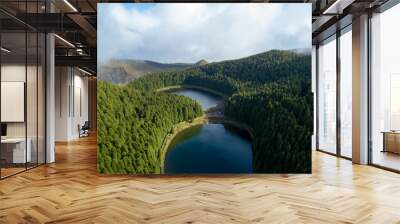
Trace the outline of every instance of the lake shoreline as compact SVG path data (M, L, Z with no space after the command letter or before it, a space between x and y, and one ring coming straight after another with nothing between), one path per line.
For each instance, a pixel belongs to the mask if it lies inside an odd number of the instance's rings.
M244 130L251 136L252 143L254 139L253 130L246 125L233 120L228 119L222 115L218 116L212 116L214 115L209 116L208 114L204 114L204 115L196 118L191 122L185 121L179 123L173 127L173 133L169 133L165 136L160 150L161 172L162 175L164 172L164 168L165 158L168 151L171 143L174 138L180 133L184 131L189 128L201 125L208 124L229 124Z
M238 122L228 118L224 114L224 101L228 96L220 92L210 89L203 87L192 85L176 85L162 88L156 90L156 92L159 92L185 88L189 89L193 89L207 92L222 97L221 101L214 107L207 109L202 116L196 118L190 121L185 121L174 125L172 133L168 133L164 138L159 152L161 165L161 173L164 173L164 168L165 158L168 151L171 143L174 138L180 133L191 127L207 124L229 124L238 128L246 131L250 136L253 143L254 138L253 131L248 125Z
M221 97L224 99L228 97L229 96L225 94L208 88L194 85L183 84L181 85L169 86L157 89L156 92L161 92L170 90L181 89L185 89L183 88L190 89L196 89L198 90L207 92Z

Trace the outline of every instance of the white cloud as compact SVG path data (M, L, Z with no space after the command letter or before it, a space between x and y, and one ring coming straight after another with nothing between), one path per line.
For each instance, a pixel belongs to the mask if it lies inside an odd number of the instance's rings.
M214 3L160 4L114 4L98 4L98 60L102 61L112 58L124 58L153 60L163 62L195 62L201 59L212 61L219 61L243 57L273 49L311 48L311 4L272 4L258 3L218 4Z

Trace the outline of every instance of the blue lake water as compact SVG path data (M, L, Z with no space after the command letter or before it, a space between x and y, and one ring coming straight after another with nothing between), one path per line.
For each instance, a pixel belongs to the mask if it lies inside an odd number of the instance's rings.
M215 95L207 92L194 89L183 88L169 91L171 93L185 96L193 99L197 101L201 105L203 110L206 110L212 107L216 106L221 99L221 97Z
M164 173L169 174L214 173L252 173L252 150L251 139L246 132L230 125L224 124L206 124L195 126L178 133L171 143L164 162Z

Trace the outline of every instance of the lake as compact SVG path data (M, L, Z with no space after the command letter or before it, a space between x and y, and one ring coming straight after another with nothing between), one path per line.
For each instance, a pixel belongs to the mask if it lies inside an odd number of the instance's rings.
M221 99L222 98L218 96L207 92L194 89L186 88L179 88L181 89L176 89L168 91L169 92L174 94L181 95L191 98L197 101L201 106L203 110L206 110L212 107L215 107Z
M252 173L252 146L251 139L248 132L244 130L231 125L219 123L213 123L194 126L184 130L177 134L169 146L164 163L164 173L167 174L216 173ZM200 103L204 111L217 105L222 98L213 94L201 90L182 88L169 91L171 93L185 96L193 99Z
M205 124L192 127L184 130L177 135L173 140L166 155L164 166L164 173L169 174L212 173L252 173L252 150L251 139L247 132L227 124Z

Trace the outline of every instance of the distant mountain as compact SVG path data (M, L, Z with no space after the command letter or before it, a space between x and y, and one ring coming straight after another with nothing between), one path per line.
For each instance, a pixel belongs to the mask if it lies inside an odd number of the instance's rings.
M99 74L98 76L99 80L103 80L108 81L114 83L126 83L130 81L140 77L148 73L159 71L165 71L180 70L199 65L207 64L208 62L206 60L202 60L194 64L188 63L161 63L153 61L145 60L118 59L117 59L112 59L105 64L101 64L99 68Z
M199 66L208 64L208 61L207 61L203 59L201 61L200 59L197 63L196 61L196 65L200 65Z
M200 60L195 63L163 63L145 60L117 59L113 59L105 64L100 65L98 79L114 83L126 83L150 73L162 71L175 71L193 68L197 69L207 74L224 74L232 78L244 80L251 80L266 81L277 80L288 76L300 74L308 74L308 67L304 66L310 64L309 57L305 57L311 55L311 49L302 49L283 50L272 50L242 58L210 63L204 59Z
M309 48L299 48L297 49L288 50L295 53L310 55L311 53L311 49Z

